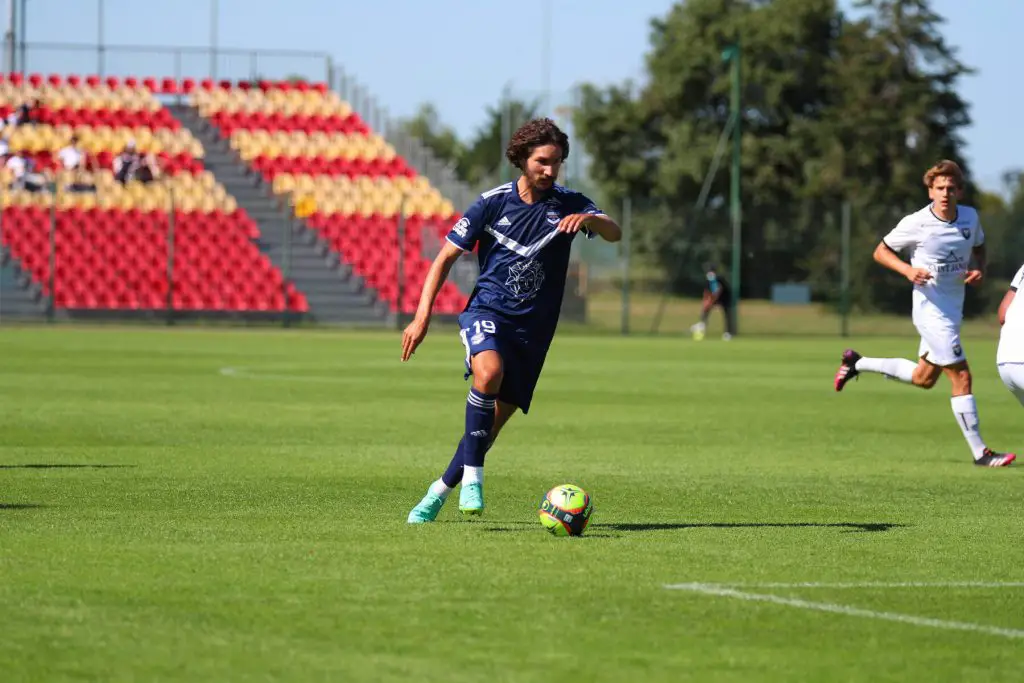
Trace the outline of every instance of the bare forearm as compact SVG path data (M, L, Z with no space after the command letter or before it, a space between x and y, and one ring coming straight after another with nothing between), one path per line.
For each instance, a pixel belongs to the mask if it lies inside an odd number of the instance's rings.
M987 264L987 251L985 245L981 245L973 248L973 257L976 269L980 271L985 272Z
M1007 291L999 305L998 312L998 320L1000 325L1004 325L1008 308L1015 298L1016 291L1012 290Z
M430 267L426 276L416 314L416 317L423 320L430 319L432 308L437 296L450 271L451 265L443 261L435 261Z
M900 257L882 242L876 248L873 255L874 260L881 265L897 273L906 277L911 268L911 266L899 258Z
M607 216L603 215L594 215L587 219L586 227L609 242L616 242L620 240L622 236L622 232L620 227L614 220Z

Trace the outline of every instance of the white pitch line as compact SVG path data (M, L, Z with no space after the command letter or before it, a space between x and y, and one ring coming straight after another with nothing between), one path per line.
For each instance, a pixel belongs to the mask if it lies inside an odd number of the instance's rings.
M278 381L291 381L334 384L343 383L351 383L360 381L360 377L350 377L338 375L318 376L312 376L266 373L253 373L244 367L222 367L219 372L222 376L246 379Z
M752 583L716 584L733 588L783 588L859 589L875 588L886 589L913 588L1017 588L1024 587L1024 582L1012 582L950 581L948 582L859 582L837 583L808 582L788 583ZM665 588L677 588L673 584ZM683 586L688 586L694 584L679 584Z
M870 610L832 603L814 602L768 594L742 592L728 587L708 584L691 583L666 586L668 588L721 597L726 597L755 602L764 602L810 610L904 623L920 626L949 630L967 631L1018 639L1024 639L1024 630L1004 628L967 622L950 621L905 614Z

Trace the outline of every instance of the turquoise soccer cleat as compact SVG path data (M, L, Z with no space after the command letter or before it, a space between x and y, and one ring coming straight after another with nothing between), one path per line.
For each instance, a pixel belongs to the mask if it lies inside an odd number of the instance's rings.
M411 524L417 524L430 522L434 522L445 501L445 499L429 491L424 497L410 512L407 521Z
M482 487L481 483L471 483L467 484L463 484L460 491L459 510L465 516L478 516L482 514L484 506Z

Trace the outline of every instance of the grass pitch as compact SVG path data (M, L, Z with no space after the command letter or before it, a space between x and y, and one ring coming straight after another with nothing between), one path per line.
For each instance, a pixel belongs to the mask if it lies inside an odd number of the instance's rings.
M461 521L453 498L434 525L408 527L405 514L444 467L461 433L466 385L461 378L462 349L453 330L436 327L412 362L400 364L398 334L291 331L56 328L0 329L0 659L4 682L93 680L212 681L589 681L1020 680L1024 643L1024 586L1020 515L1022 468L976 469L951 414L946 380L930 393L866 375L836 396L830 382L844 341L739 339L735 341L565 336L556 339L530 415L514 417L487 460L485 517ZM967 340L984 434L994 448L1020 449L1021 408L997 380L993 340ZM545 489L569 481L593 493L596 511L584 538L554 539L538 523L535 510ZM917 340L872 338L853 345L868 354L913 356Z

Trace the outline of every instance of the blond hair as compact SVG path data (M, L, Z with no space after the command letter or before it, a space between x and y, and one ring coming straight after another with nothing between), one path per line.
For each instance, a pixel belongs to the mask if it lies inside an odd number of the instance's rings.
M938 177L947 177L953 180L957 188L962 188L964 185L964 175L960 166L955 162L951 160L942 160L927 170L923 177L923 182L926 187L931 188Z

